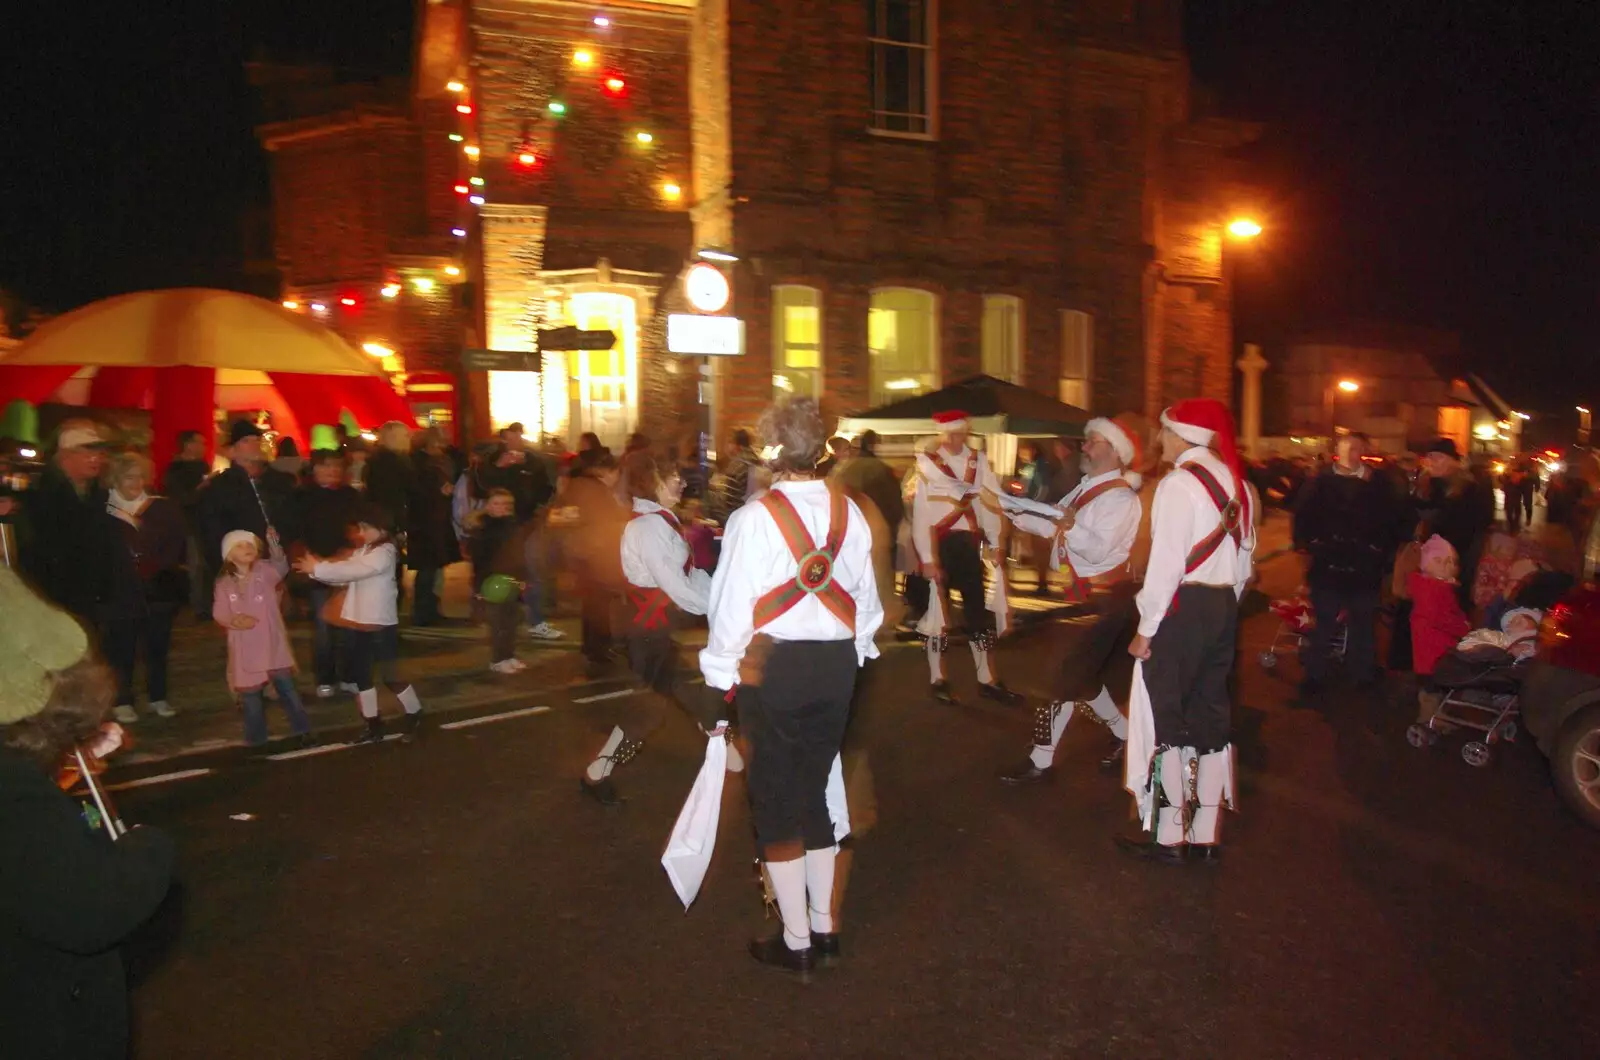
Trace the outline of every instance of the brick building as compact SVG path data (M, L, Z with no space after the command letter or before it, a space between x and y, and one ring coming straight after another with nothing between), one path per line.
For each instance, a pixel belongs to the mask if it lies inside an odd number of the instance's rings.
M405 367L450 368L460 346L532 350L534 328L564 323L618 334L611 352L545 352L541 371L462 374L475 434L512 418L567 438L592 429L614 444L635 427L662 441L748 422L778 393L814 393L831 414L859 410L984 370L1100 411L1155 411L1178 395L1231 393L1230 289L1223 254L1223 223L1237 203L1227 171L1227 152L1254 134L1240 123L1192 119L1177 0L617 0L422 0L409 98L358 102L264 127L275 164L280 264L289 300L315 299L347 334L394 348ZM731 253L732 313L745 322L742 356L685 359L665 352L665 315L684 309L680 276L701 248ZM344 316L327 299L346 287L363 291Z

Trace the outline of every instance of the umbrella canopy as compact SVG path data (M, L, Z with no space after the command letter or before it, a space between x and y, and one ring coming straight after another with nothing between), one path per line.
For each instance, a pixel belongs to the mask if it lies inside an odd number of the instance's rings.
M940 411L963 410L969 415L973 434L1043 435L1081 437L1084 426L1092 416L1089 412L985 374L953 383L937 391L901 400L840 419L839 431L853 435L868 429L887 435L938 433L932 416Z
M101 300L48 321L2 358L5 366L198 367L365 377L382 376L381 367L329 329L274 302L242 293L200 288L179 288L132 293Z

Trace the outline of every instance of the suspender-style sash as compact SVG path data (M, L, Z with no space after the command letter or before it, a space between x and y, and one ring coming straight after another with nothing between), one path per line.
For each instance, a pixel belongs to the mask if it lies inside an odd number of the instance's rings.
M661 587L646 587L628 583L627 595L634 608L634 613L630 620L630 626L636 630L646 632L671 628L673 604L669 594ZM663 509L652 512L636 512L631 515L630 520L659 515L680 535L682 531L678 520L669 512ZM692 568L692 555L686 555L683 570L686 576Z
M794 578L772 589L759 598L754 606L753 627L758 631L794 608L804 597L814 596L854 635L856 612L855 600L834 580L834 566L849 524L847 502L841 490L831 490L830 520L825 544L818 548L791 501L780 490L772 489L760 501L776 523L797 566Z
M1196 463L1182 465L1201 483L1217 508L1220 516L1219 522L1215 529L1191 549L1186 559L1185 574L1192 574L1214 554L1224 539L1231 537L1237 548L1242 549L1243 531L1241 524L1242 507L1238 499L1230 498L1223 486L1208 469Z
M1071 561L1066 540L1066 530L1057 534L1057 546L1058 565L1070 576L1063 593L1069 602L1081 604L1088 599L1089 593ZM1076 513L1101 496L1116 489L1132 489L1132 485L1120 476L1090 488L1072 500L1067 507L1068 512Z
M953 509L931 528L935 541L954 531L956 524L964 520L967 524L966 529L976 534L978 530L975 514L972 509L972 495L965 494L953 503ZM976 454L969 454L965 474L959 479L935 447L926 453L932 463L948 478L961 481L970 486L975 483L978 463Z

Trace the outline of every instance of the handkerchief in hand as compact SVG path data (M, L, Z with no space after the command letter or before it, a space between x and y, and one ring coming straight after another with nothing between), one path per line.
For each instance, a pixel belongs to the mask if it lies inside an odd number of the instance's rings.
M724 736L718 735L709 739L705 761L677 820L662 858L662 864L686 911L696 898L709 866L715 844L727 763L727 745Z

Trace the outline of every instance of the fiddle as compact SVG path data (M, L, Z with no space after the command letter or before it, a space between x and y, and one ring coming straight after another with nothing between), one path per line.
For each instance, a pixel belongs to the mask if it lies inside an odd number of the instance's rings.
M104 773L108 766L107 757L118 749L133 746L131 741L123 727L111 721L102 725L99 734L88 742L73 749L56 774L56 781L60 789L70 794L81 780L84 784L88 793L95 803L108 834L114 840L128 832L109 795L94 778Z

